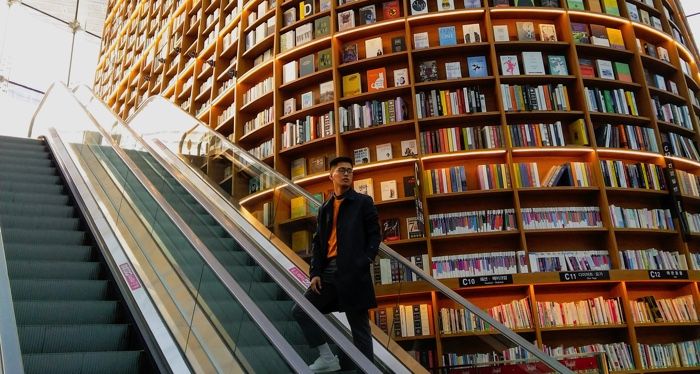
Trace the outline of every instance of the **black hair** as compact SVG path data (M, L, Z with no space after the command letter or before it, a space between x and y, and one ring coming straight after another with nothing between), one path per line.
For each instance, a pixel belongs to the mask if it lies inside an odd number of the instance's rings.
M345 156L339 156L332 159L329 164L330 169L333 169L338 164L342 162L346 162L349 163L354 166L354 162L352 161L354 160L349 157Z

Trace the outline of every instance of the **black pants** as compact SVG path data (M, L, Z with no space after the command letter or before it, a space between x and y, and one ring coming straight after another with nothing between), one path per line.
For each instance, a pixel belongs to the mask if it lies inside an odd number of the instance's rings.
M314 306L320 310L338 310L338 302L337 289L334 281L334 277L337 270L335 260L331 260L321 277L322 282L320 295L309 289L303 294ZM371 329L370 328L368 310L354 310L345 312L351 329L354 345L371 361L373 361L373 353ZM327 342L326 336L318 326L299 306L295 304L292 310L293 315L299 324L308 343L312 347L317 347Z

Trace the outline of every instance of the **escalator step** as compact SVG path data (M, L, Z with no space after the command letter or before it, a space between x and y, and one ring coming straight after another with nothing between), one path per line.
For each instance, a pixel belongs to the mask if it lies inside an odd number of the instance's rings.
M14 279L10 281L13 299L16 301L21 300L41 300L45 301L52 300L99 300L104 299L108 296L109 286L109 281L105 280L86 280L64 279Z
M21 217L14 217L3 221L3 228L36 229L65 230L78 230L80 227L80 222L78 218L62 218L38 216L30 217L32 216L25 216Z
M195 233L204 235L224 238L228 238L228 234L224 228L218 225L214 225L203 223L190 223L190 226Z
M46 146L42 144L38 144L13 142L1 142L0 140L0 144L4 150L9 150L26 152L43 153L47 152Z
M0 157L0 164L5 165L23 165L35 167L49 167L53 165L53 161L47 158L39 159L36 158L32 159L27 159L11 154L2 154Z
M252 358L266 357L264 360L256 359L249 361L255 372L266 373L287 373L291 372L289 367L286 363L270 344L266 345L254 346L247 346L241 347L245 357Z
M0 147L0 157L5 156L10 156L17 157L23 159L28 159L32 160L37 159L50 159L50 154L44 151L40 152L36 150L32 150L20 149L22 150Z
M41 161L44 165L29 164L25 164L23 160L17 160L17 163L11 163L3 162L3 160L0 160L0 173L4 174L35 175L56 175L56 169L52 165L50 161L46 162Z
M22 175L15 174L12 178L7 178L8 175L3 175L3 179L0 182L0 191L7 192L16 192L60 195L63 191L63 186L54 182L48 182L48 180L54 178L50 176L34 176L31 178L26 178ZM38 179L46 180L45 182Z
M99 279L102 272L102 266L100 262L75 262L53 261L18 261L12 260L8 262L8 273L11 279L77 279L88 280Z
M283 296L279 287L276 283L268 282L259 282L251 285L249 294L253 300L278 300L285 296Z
M64 353L36 354L29 354L23 355L25 373L29 374L38 373L66 374L85 373L114 374L130 374L140 372L143 351L112 351L110 352L86 352Z
M39 216L62 217L68 217L66 218L74 217L75 212L73 206L61 205L50 205L29 203L5 202L0 199L0 215L17 216Z
M24 325L18 327L21 350L24 354L41 353L56 353L90 351L112 351L128 349L129 325L125 324L89 324L87 325L61 325L57 326L45 325Z
M90 261L93 257L93 248L89 246L63 245L33 245L9 243L5 245L6 256L8 260L29 260L52 261Z
M39 139L19 137L0 135L0 146L7 144L18 144L39 145L44 145L44 141Z
M3 230L3 235L5 242L10 243L43 244L56 244L77 245L81 245L85 242L86 236L85 232L81 231L53 230L30 230L9 228Z
M115 323L118 317L118 307L119 303L116 301L14 301L14 307L17 325L24 324L99 324Z
M0 203L6 202L11 203L18 203L54 205L60 206L67 205L70 201L68 195L46 195L42 194L40 195L33 193L18 193L4 193L0 194Z

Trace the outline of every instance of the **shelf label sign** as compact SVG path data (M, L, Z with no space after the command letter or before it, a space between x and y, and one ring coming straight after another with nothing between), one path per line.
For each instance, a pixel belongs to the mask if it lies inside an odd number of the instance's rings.
M609 280L610 276L609 271L605 270L606 271L583 271L563 272L559 272L559 277L561 282L585 281L600 280Z
M494 285L509 284L513 284L513 278L511 274L506 274L504 275L476 276L477 277L462 277L458 279L460 287L470 287L479 286Z
M688 279L688 271L684 270L649 270L648 275L649 279L666 279L664 280L673 279Z

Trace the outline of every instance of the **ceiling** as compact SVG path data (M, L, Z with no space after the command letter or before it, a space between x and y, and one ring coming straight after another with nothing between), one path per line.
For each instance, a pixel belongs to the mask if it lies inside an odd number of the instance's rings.
M106 6L107 0L22 0L22 3L40 10L66 22L72 22L76 17L76 7L79 7L77 19L83 29L90 33L97 35L101 37L106 13Z

